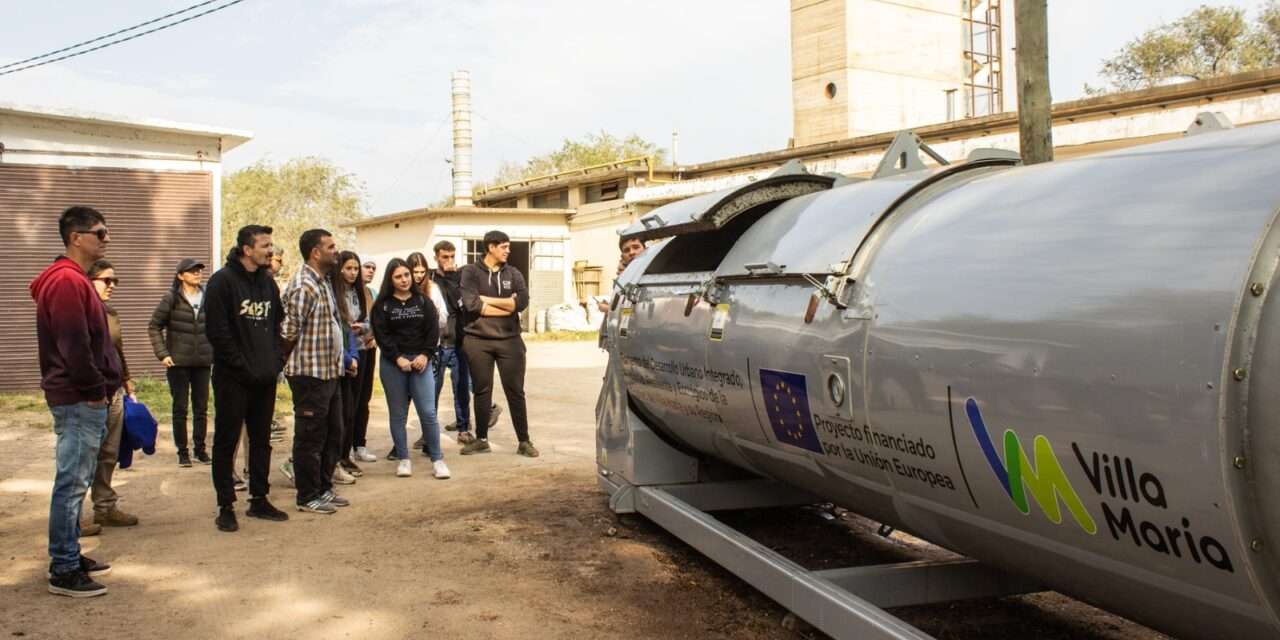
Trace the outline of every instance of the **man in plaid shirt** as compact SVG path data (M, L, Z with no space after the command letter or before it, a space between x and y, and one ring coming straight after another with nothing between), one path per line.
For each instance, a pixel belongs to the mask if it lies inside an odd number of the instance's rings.
M344 339L335 297L328 275L337 265L338 252L332 234L322 229L311 229L302 234L299 244L305 264L289 283L283 295L284 319L281 325L281 336L287 358L284 372L292 392L295 415L295 433L293 443L293 457L298 511L329 514L350 503L335 493L331 485L334 469L339 459L343 415L338 384L341 377Z

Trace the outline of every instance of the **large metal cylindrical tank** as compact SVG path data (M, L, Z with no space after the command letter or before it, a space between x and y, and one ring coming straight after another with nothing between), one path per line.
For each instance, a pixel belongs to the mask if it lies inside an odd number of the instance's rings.
M1280 237L1274 226L1280 199L1280 125L1258 125L1027 168L990 160L826 188L816 176L781 178L660 208L627 233L637 237L673 236L650 247L622 276L624 292L608 317L613 388L650 427L678 446L783 481L969 556L1039 579L1053 588L1179 636L1247 638L1278 635L1280 508L1280 298L1274 293Z

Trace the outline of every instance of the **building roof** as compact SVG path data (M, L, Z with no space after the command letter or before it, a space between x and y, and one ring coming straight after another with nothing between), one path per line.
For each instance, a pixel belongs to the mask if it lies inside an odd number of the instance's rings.
M1072 121L1084 119L1112 117L1127 112L1163 109L1178 103L1214 101L1231 95L1271 91L1280 86L1280 67L1199 80L1058 103L1052 105L1052 118L1056 121ZM887 147L898 131L880 133L681 166L677 170L685 180L695 178L700 174L713 174L780 165L791 159L809 160ZM916 127L911 130L926 141L946 140L1001 130L1018 130L1018 118L1016 110L983 117L960 119L948 122Z
M421 208L368 217L342 226L359 228L423 217L438 217L448 215L486 216L507 215L518 215L522 216L539 215L553 215L568 216L576 212L572 209L550 208L546 209L522 208L455 207L437 207L433 208Z
M0 102L0 116L9 115L47 118L56 120L86 122L154 131L177 133L220 139L222 152L228 151L252 139L253 134L248 131L198 124L176 122L166 120L107 114L76 109L30 105Z

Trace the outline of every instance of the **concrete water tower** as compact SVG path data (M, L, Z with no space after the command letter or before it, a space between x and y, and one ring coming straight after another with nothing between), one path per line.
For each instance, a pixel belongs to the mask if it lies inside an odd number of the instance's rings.
M1013 52L1014 39L1013 0L913 0L904 3L881 0L791 0L791 38L794 138L798 146L904 129L1016 109Z

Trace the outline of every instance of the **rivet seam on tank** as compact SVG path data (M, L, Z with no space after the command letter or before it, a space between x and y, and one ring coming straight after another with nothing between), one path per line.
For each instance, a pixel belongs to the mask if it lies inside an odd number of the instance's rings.
M1244 469L1247 462L1245 456L1241 455L1237 455L1233 460L1233 466L1237 469Z
M1250 543L1250 549L1255 552L1261 552L1264 547L1263 540L1254 538Z
M1247 375L1247 370L1244 368L1236 368L1233 372L1233 378L1237 381L1242 381L1246 379Z
M1265 290L1265 286L1260 282L1255 282L1250 285L1250 291L1252 295L1256 297L1261 295Z

